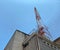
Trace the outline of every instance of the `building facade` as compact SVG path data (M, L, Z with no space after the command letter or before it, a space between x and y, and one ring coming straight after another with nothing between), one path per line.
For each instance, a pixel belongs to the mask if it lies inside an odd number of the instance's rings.
M57 43L56 44L60 49L60 38L59 36L56 40L55 39L53 43Z
M9 41L4 50L23 50L22 43L23 42L26 37L27 39L27 36L30 36L25 33L18 30L17 29Z
M6 46L4 50L60 50L58 47L59 46L57 46L52 42L44 37L40 37L37 33L33 33L30 35L27 34L18 30L16 30L14 34Z

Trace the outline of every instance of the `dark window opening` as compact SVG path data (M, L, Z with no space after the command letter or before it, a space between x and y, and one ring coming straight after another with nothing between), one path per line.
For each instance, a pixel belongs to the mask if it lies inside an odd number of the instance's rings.
M24 49L29 43L28 42L24 44L23 45Z
M46 44L49 45L49 43Z

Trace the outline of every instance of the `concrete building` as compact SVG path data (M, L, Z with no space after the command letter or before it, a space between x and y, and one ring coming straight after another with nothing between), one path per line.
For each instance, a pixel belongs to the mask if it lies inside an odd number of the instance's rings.
M55 41L54 39L54 43L56 43L56 44L60 49L60 37L58 37Z
M44 37L39 36L36 32L35 32L30 35L27 34L18 30L16 30L14 34L6 46L4 50L60 50L58 46L56 45L54 45L56 44L46 38Z
M9 41L4 50L23 50L22 43L29 35L25 33L18 30L17 29Z

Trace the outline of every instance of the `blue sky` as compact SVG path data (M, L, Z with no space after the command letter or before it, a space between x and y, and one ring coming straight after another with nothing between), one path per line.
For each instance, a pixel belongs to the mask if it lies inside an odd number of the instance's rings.
M13 34L16 29L20 30L28 34L33 28L36 28L36 24L37 26L34 12L34 9L35 5L41 17L43 22L48 28L50 32L53 37L53 40L60 36L60 0L0 0L0 50L3 50L6 45Z

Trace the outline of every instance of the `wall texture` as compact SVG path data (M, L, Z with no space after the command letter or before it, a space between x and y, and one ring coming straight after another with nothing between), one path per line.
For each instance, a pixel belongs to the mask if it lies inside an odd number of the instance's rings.
M22 43L27 36L27 35L22 32L21 32L17 30L16 30L14 34L8 43L4 50L23 50Z
M23 48L25 49L23 50L60 50L60 49L59 49L55 46L52 44L48 42L48 39L47 41L42 39L42 38L35 36L31 38L28 42L29 44Z
M33 38L28 41L28 45L24 47L24 50L37 50L37 46L38 48L37 44L36 40L37 42L36 35L35 37L31 37Z
M30 36L18 30L16 30L14 34L8 43L4 50L56 50L60 50L60 49L58 49L58 48L47 41L42 39L42 38L37 36L36 34L32 34L31 38L25 45L21 45L24 44L22 43L26 41L23 41L27 38L28 39L30 39L26 37L30 37Z

